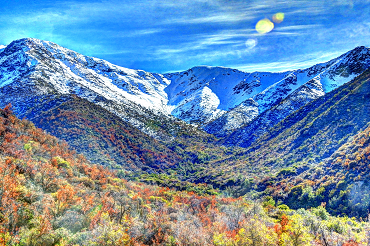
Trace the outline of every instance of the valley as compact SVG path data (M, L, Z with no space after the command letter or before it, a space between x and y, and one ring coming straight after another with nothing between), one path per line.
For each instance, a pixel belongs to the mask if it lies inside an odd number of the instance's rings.
M70 243L81 244L86 234L111 236L125 245L133 245L137 242L147 245L188 242L180 245L238 245L237 240L254 237L247 234L258 224L270 237L261 237L262 245L274 245L273 241L286 237L287 245L292 245L293 235L303 229L299 240L321 243L336 238L342 243L354 241L365 243L369 229L365 223L370 207L369 189L370 165L370 48L360 46L334 59L308 68L282 72L247 72L225 67L198 66L182 72L162 74L124 68L100 59L86 56L47 41L28 38L14 41L0 49L0 102L2 118L1 133L1 176L14 183L14 187L1 186L3 197L0 224L7 233L0 235L10 245L19 241L26 245L50 245L67 240L68 235L75 235ZM202 232L193 240L184 228L199 222ZM102 238L93 236L88 245L100 245ZM109 227L114 235L105 235L102 230ZM314 223L320 224L321 231L312 229ZM77 221L72 225L67 223L69 216ZM49 207L46 212L41 209L46 203ZM168 219L168 224L160 219L161 215ZM355 218L334 217L343 215ZM303 228L296 227L301 223L305 224Z

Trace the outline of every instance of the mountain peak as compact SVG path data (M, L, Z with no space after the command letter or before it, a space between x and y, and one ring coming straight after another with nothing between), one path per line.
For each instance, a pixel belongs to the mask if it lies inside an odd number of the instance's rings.
M233 72L239 71L239 70L231 68L220 66L215 66L199 65L201 66L196 66L188 70L189 71L198 71L196 72L203 71L211 71L218 72L231 71L235 71Z
M121 106L125 105L129 108L136 111L139 116L145 114L144 109L149 109L156 113L163 115L169 115L169 110L167 104L167 96L163 90L169 82L161 75L149 73L141 70L136 70L119 67L108 62L97 58L85 56L69 49L63 47L51 42L32 38L24 38L11 42L0 54L0 88L7 86L7 90L14 90L15 87L27 92L23 92L28 96L34 94L75 94L92 102L98 102L109 108L113 108L112 104L119 105L113 110L121 110ZM124 115L125 112L118 111L116 115ZM17 100L13 98L12 103L14 104ZM23 101L22 96L18 100Z
M343 57L348 56L356 56L364 54L369 55L370 53L370 48L369 48L365 46L357 46L357 47L349 51L342 55Z
M228 72L246 73L237 69L220 66L214 66L202 65L198 65L200 66L195 66L186 70L186 71L173 72L169 72L164 74L165 76L169 76L177 74L182 74L186 75L193 74L205 74L205 73L209 74L224 73L230 71Z
M365 50L369 50L369 48L365 46L358 46L352 50L359 50L357 51Z
M40 39L30 38L24 38L16 40L15 40L11 42L8 46L16 46L14 45L21 46L28 46L32 44L39 44L43 42L47 42L46 41L38 40Z
M4 48L5 55L10 55L19 51L23 51L24 52L28 51L32 49L38 49L46 46L50 46L50 45L59 47L58 45L48 41L45 41L33 38L24 38L12 41L9 45L2 47L3 50Z

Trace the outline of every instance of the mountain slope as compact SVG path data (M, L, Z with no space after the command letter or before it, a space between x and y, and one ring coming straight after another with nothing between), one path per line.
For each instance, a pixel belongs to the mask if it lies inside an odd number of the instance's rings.
M258 104L252 99L247 99L236 107L225 113L221 116L205 125L203 128L205 131L218 137L226 137L229 133L238 132L236 129L238 129L242 126L247 124L259 115ZM236 140L231 142L235 145L237 144ZM243 140L244 140L246 136L243 136Z
M308 104L287 117L252 145L249 151L250 157L258 163L262 161L258 156L264 154L266 160L272 159L275 160L268 163L264 162L264 165L273 166L285 166L291 163L306 162L310 159L315 162L319 162L332 154L350 137L355 135L359 131L364 129L366 125L370 120L370 100L368 100L370 91L370 70L367 70L357 78L341 87Z
M361 75L331 92L310 102L289 115L279 123L264 133L246 149L242 149L231 156L213 160L208 163L204 169L198 171L196 175L191 177L193 182L202 182L209 183L226 190L232 194L237 195L244 194L249 191L252 196L255 192L259 194L271 194L275 190L280 194L277 199L281 199L284 203L287 197L293 197L287 193L296 183L285 180L289 178L299 180L300 174L308 170L320 168L321 162L326 163L326 159L332 155L354 136L368 127L370 120L370 70L368 69ZM290 206L297 208L303 204L295 204L294 199L289 202ZM318 198L312 206L321 205Z
M103 108L77 96L61 95L56 96L43 97L39 103L34 103L33 108L22 115L33 122L36 126L45 130L61 139L65 140L75 149L80 153L83 153L92 163L96 163L113 168L118 164L120 168L137 172L145 170L149 172L153 172L153 170L166 168L178 164L180 158L177 155L162 144Z
M242 127L234 131L228 136L223 139L222 142L229 145L238 145L244 147L248 147L267 132L272 127L295 111L299 109L311 101L325 94L319 80L315 79L312 79L297 89L278 104L272 107L248 122ZM206 131L215 125L217 130L218 119L205 127ZM220 136L220 133L216 134Z
M26 104L21 105L24 111L20 116L32 120L38 126L66 141L79 152L84 154L89 161L115 169L125 171L123 175L141 179L153 183L164 183L168 186L174 186L182 189L189 186L188 181L193 181L191 177L206 166L208 162L225 158L231 156L241 150L235 147L226 151L224 147L215 145L215 137L189 125L180 120L164 117L138 118L145 123L147 131L151 131L161 136L162 141L155 140L127 122L99 106L86 100L73 95L57 95L29 98ZM171 175L176 169L177 175L168 180L166 174ZM163 179L156 176L158 174L164 174ZM147 173L155 175L147 177Z
M255 72L251 74L234 69L219 67L198 66L183 72L166 74L164 76L171 82L165 89L168 95L169 103L173 108L172 114L188 122L203 125L221 116L222 114L235 107L247 99L258 93L287 76L290 72L280 73Z
M73 51L66 49L51 42L28 38L15 41L8 45L0 54L0 62L2 70L0 80L0 86L3 87L18 80L22 80L29 83L43 92L48 92L52 91L64 94L76 94L87 99L92 100L98 96L117 102L129 104L131 102L153 110L157 112L167 113L166 104L166 96L163 90L167 85L168 82L160 75L153 74L140 70L134 70L120 67L100 59L84 56Z
M0 244L5 245L134 245L201 245L208 246L215 245L260 243L276 245L280 236L290 245L296 238L293 233L304 230L305 234L301 239L311 243L322 243L333 240L337 243L343 244L353 242L365 245L368 241L365 235L369 223L361 223L349 217L330 217L322 206L312 210L288 211L278 208L273 210L261 208L266 205L241 198L236 199L213 195L205 195L184 191L180 192L163 187L147 185L118 178L114 173L98 165L92 165L81 155L71 151L67 144L35 127L30 121L17 119L7 107L0 110L0 233ZM275 230L288 222L293 225L299 225L299 231L294 227L285 227L285 231ZM320 226L321 231L310 231L311 225ZM311 222L302 227L301 221ZM332 231L331 224L339 225ZM252 237L245 232L253 230Z
M317 198L314 203L299 202L298 197L293 194L298 190L292 189L296 184L302 183L302 180L311 180L318 184L325 184L329 177L325 175L326 171L330 173L342 172L343 168L337 168L329 163L334 163L326 159L341 152L345 143L352 141L353 137L367 129L370 121L370 71L369 69L350 82L329 93L307 104L287 117L271 129L255 142L243 153L238 154L237 158L224 160L220 163L214 163L214 165L229 166L228 170L224 172L224 176L244 176L246 181L243 185L252 188L254 184L258 191L276 195L277 199L281 199L290 206L295 207L320 205L320 202L329 201L322 198ZM352 172L352 182L348 182L348 186L353 185L354 178L362 180L361 175L368 176L368 168L363 174ZM350 208L346 207L337 211L341 212L355 211L354 207ZM354 166L361 164L362 155L360 159L352 161ZM329 197L330 190L326 189L325 198ZM334 183L339 180L330 178ZM312 172L320 175L312 175Z
M279 122L291 113L313 100L336 88L344 83L349 81L370 67L370 50L365 47L358 47L326 63L316 65L307 69L294 71L288 77L253 97L255 104L254 109L259 111L259 117L254 118L252 113L249 117L243 118L248 122L243 126L241 121L235 125L237 130L226 140L227 144L237 144L241 146L248 146L265 133L270 128ZM232 132L224 119L234 112L232 110L204 127L206 131L214 133L218 136L225 136ZM301 85L293 90L294 85ZM308 79L306 83L304 79Z
M163 91L169 82L161 75L148 73L144 71L128 69L117 66L103 60L82 55L49 42L29 38L15 41L10 44L0 52L0 95L2 107L12 102L15 114L21 115L25 105L29 104L29 98L55 94L75 94L80 97L88 100L105 108L144 131L146 130L145 123L138 118L149 118L157 116L168 117L167 95ZM147 132L156 138L155 133Z
M187 176L195 172L204 165L205 160L215 160L229 156L239 149L234 147L235 151L229 151L225 153L224 148L214 144L216 141L215 137L179 120L159 116L148 118L137 118L146 124L146 131L156 132L156 136L160 135L163 141L156 140L139 130L128 122L123 120L112 113L97 105L74 95L54 95L41 97L30 98L24 107L24 111L21 116L31 120L38 126L66 141L77 150L85 155L90 162L130 171L129 175L137 177L144 173L171 173L173 169L180 169L178 179L186 182Z
M334 214L339 214L344 213L356 216L366 216L370 208L370 202L369 198L370 194L370 186L368 181L370 177L369 167L370 163L370 123L368 123L367 128L352 137L327 159L320 167L315 169L312 168L306 172L311 173L311 177L315 177L316 184L313 188L313 192L323 187L325 190L322 195L322 201L327 203L328 210ZM305 186L303 182L295 182L299 185ZM298 181L300 177L295 178ZM300 201L297 205L303 202Z
M369 191L369 182L370 174L369 170L370 158L370 122L368 122L364 130L360 130L357 134L350 138L328 158L316 165L312 165L302 172L292 173L285 171L283 179L281 174L275 178L262 182L262 185L275 184L269 188L269 193L274 195L276 200L280 199L283 202L293 208L312 207L325 203L329 212L333 214L347 214L351 216L366 217L370 208Z

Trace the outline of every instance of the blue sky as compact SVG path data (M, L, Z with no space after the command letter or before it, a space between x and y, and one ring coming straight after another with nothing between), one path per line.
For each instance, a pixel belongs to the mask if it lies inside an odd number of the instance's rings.
M161 0L143 1L109 0L101 1L21 0L3 1L0 5L0 44L8 44L14 40L26 37L31 37L50 41L83 54L104 59L121 66L155 72L181 71L199 65L222 66L236 68L249 72L258 71L280 71L298 68L304 68L320 62L324 62L360 45L370 46L370 0L300 0L292 1L284 0L244 1L232 0ZM266 18L272 20L272 16L279 12L284 13L284 20L280 23L275 23L273 31L263 34L258 33L255 28L257 22Z

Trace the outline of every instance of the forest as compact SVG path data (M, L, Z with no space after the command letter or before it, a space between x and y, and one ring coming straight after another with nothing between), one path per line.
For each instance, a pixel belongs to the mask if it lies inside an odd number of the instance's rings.
M28 120L21 120L14 116L9 105L0 111L0 230L0 245L7 245L367 245L370 232L370 225L367 219L344 216L333 216L328 213L324 202L318 206L307 209L291 209L286 204L276 203L272 196L251 200L244 197L232 197L216 189L210 194L203 189L181 190L122 179L113 171L100 165L92 165L84 156L71 149L67 143L47 134ZM364 142L362 134L355 141ZM206 185L196 184L201 187Z

